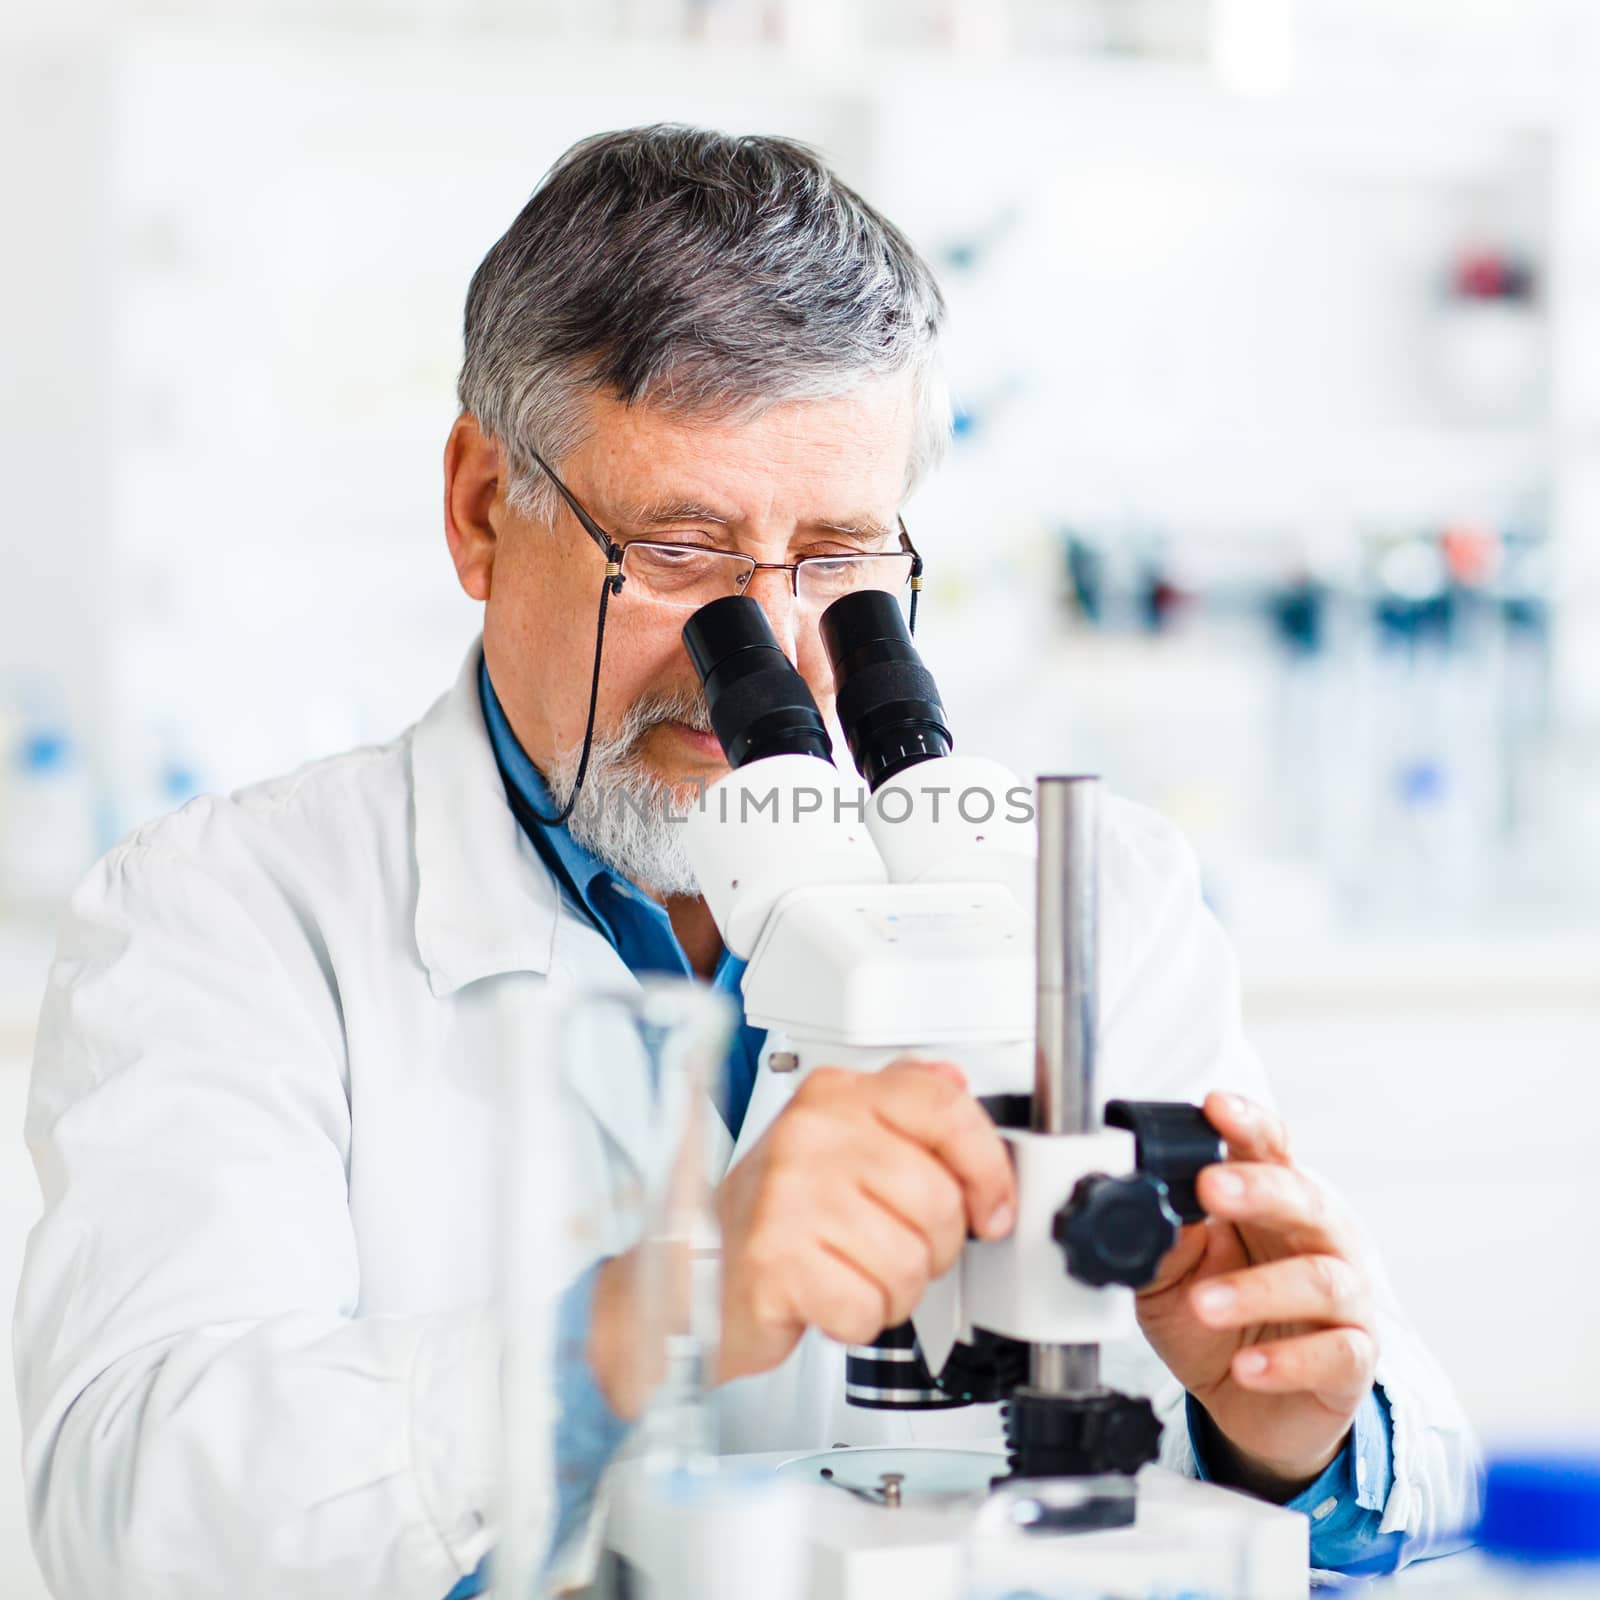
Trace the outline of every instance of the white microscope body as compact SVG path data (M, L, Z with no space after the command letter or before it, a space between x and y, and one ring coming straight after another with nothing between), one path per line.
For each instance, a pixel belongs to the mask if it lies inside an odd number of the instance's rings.
M882 1373L920 1372L919 1404L1008 1398L1007 1456L928 1451L925 1458L963 1456L982 1470L965 1496L901 1494L900 1472L885 1476L883 1494L811 1490L809 1600L916 1592L930 1600L965 1600L960 1552L981 1512L990 1475L1082 1483L1091 1515L1070 1536L1039 1545L1042 1595L1148 1592L1256 1598L1305 1592L1308 1536L1303 1517L1151 1467L1160 1430L1148 1402L1110 1393L1099 1384L1099 1345L1136 1334L1134 1295L1178 1233L1166 1183L1145 1173L1158 1133L1105 1126L1094 1086L1098 786L1091 780L1041 780L1037 793L994 762L950 755L947 731L907 752L920 737L847 700L848 647L823 627L840 685L840 714L864 772L851 715L891 752L869 790L830 763L816 710L764 710L757 674L780 675L788 663L755 664L755 643L728 634L765 627L728 609L754 604L732 599L704 609L722 631L687 640L733 768L684 820L686 848L726 947L748 963L742 984L747 1021L783 1036L768 1068L801 1075L823 1064L871 1071L907 1054L958 1063L975 1097L1025 1113L996 1119L1017 1169L1018 1216L1008 1239L969 1243L954 1267L930 1287L913 1316L916 1338L884 1354ZM934 690L904 635L889 666L874 635L857 655L904 697ZM975 1343L1010 1353L999 1392L977 1393L949 1380ZM730 1461L821 1482L835 1476L826 1463L884 1453L837 1451L825 1458L745 1457ZM650 1518L636 1515L613 1532L613 1547L636 1566L647 1566ZM890 1394L846 1383L855 1403L903 1403ZM746 737L718 693L764 732ZM1191 1107L1140 1108L1197 1118ZM1184 1220L1196 1220L1191 1174ZM1232 1557L1248 1551L1246 1578Z
M819 757L795 754L755 761L720 780L686 821L686 847L725 944L748 964L742 986L748 1022L780 1033L790 1048L775 1065L800 1075L822 1064L873 1070L901 1056L954 1060L977 1098L1032 1094L1037 1004L1034 911L1037 848L1033 792L997 762L951 755L924 761L872 792ZM1092 1173L1121 1176L1135 1170L1135 1137L1120 1128L1059 1135L1005 1128L1018 1173L1019 1216L1008 1240L971 1244L913 1317L927 1366L937 1375L955 1342L971 1343L975 1308L986 1330L1029 1343L1093 1344L1130 1335L1135 1327L1132 1289L1084 1285L1068 1275L1050 1228L1054 1212L1080 1179Z

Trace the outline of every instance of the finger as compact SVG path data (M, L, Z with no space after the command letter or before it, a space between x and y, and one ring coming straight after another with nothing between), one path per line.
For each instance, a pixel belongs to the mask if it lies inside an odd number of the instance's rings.
M1372 1317L1365 1280L1348 1261L1326 1254L1297 1256L1209 1280L1192 1291L1191 1299L1199 1319L1214 1328L1241 1328L1273 1322L1317 1322L1371 1328Z
M816 1327L825 1335L839 1343L860 1345L873 1343L885 1328L905 1319L895 1319L881 1288L850 1261L825 1246L807 1252L797 1266L796 1305L799 1320Z
M899 1062L883 1069L874 1079L874 1110L880 1121L935 1154L962 1186L970 1226L983 1238L999 1238L1009 1232L1015 1216L1015 1180L1009 1154L993 1123L977 1101L943 1074L931 1072L921 1063Z
M1177 1242L1161 1261L1154 1279L1135 1292L1136 1298L1143 1301L1154 1301L1174 1290L1196 1271L1205 1257L1209 1246L1208 1232L1203 1223L1182 1227Z
M850 1264L879 1291L889 1326L905 1321L916 1307L933 1273L932 1253L926 1239L900 1217L856 1187L841 1190L825 1204L813 1231L818 1242L840 1259Z
M1234 1354L1231 1374L1241 1387L1260 1393L1309 1393L1335 1410L1357 1405L1374 1383L1377 1354L1376 1340L1364 1329L1341 1327L1250 1347Z
M1356 1255L1355 1247L1320 1186L1296 1169L1277 1165L1230 1162L1203 1169L1196 1183L1201 1204L1213 1217L1278 1233L1291 1254L1330 1254L1345 1257Z
M919 1233L927 1245L931 1275L940 1276L954 1264L969 1235L964 1190L943 1162L905 1137L890 1135L861 1168L860 1187L864 1193Z
M1207 1119L1227 1143L1231 1160L1290 1163L1287 1129L1277 1117L1245 1097L1227 1093L1213 1092L1206 1097L1203 1109Z

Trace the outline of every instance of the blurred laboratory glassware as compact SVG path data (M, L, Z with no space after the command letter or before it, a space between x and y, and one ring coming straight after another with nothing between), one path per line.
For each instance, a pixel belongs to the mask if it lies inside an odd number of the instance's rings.
M1173 814L1192 831L1210 873L1213 905L1259 932L1306 932L1299 915L1323 927L1343 918L1412 929L1461 926L1466 920L1538 917L1557 907L1584 915L1589 850L1571 845L1581 788L1557 769L1559 728L1553 712L1550 546L1535 511L1501 523L1455 520L1339 537L1354 548L1346 561L1312 560L1306 540L1179 528L1158 536L1131 523L1063 528L1059 583L1074 631L1107 637L1077 644L1078 657L1116 663L1072 712L1079 744L1093 727L1106 742L1100 759L1129 791ZM1209 805L1197 805L1196 779L1208 775L1214 790ZM1138 634L1149 640L1135 659L1129 647ZM1301 887L1284 900L1270 887Z
M0 766L0 902L27 912L50 912L57 908L88 870L100 850L96 787L79 744L65 722L49 718L22 718L0 748L4 759Z
M1424 1594L1433 1590L1457 1600L1593 1600L1600 1595L1600 1454L1526 1454L1490 1458L1485 1479L1484 1509L1472 1553L1410 1569L1406 1583Z
M638 1245L638 1305L634 1349L636 1392L649 1397L631 1450L643 1456L642 1495L669 1484L680 1511L663 1524L676 1529L690 1516L680 1477L713 1474L714 1426L707 1397L720 1329L719 1237L712 1200L719 1141L711 1094L735 1021L726 997L691 981L651 977L633 991L581 993L540 986L504 999L496 1030L502 1062L501 1295L503 1341L504 1493L495 1581L510 1595L532 1596L566 1579L565 1563L582 1553L559 1551L547 1567L557 1473L552 1434L558 1414L552 1387L564 1365L585 1359L583 1351L557 1348L553 1329L556 1301L569 1283L596 1261ZM572 1089L603 1068L610 1091L630 1101L641 1140L636 1159L613 1164L605 1174L576 1170ZM714 1521L728 1509L709 1493L693 1503Z
M1447 290L1436 310L1433 332L1434 361L1441 405L1453 417L1471 424L1508 426L1535 422L1543 409L1546 368L1544 356L1545 330L1535 291L1535 275L1530 265L1515 254L1501 251L1478 251L1466 253L1453 267Z

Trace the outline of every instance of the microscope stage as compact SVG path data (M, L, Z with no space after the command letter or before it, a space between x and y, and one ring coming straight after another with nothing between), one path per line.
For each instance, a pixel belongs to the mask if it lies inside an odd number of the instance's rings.
M971 1537L991 1479L1004 1468L999 1452L904 1446L836 1450L795 1456L780 1453L721 1458L718 1470L740 1477L771 1471L793 1488L795 1513L804 1522L810 1569L806 1600L883 1600L887 1596L915 1596L917 1600L992 1600L1022 1592L1049 1600L1142 1600L1146 1595L1181 1595L1197 1600L1283 1600L1308 1593L1308 1523L1302 1515L1152 1466L1137 1475L1137 1520L1127 1528L1041 1535L999 1530L979 1543ZM626 1517L610 1531L613 1547L648 1570L650 1540L641 1523ZM899 1505L878 1504L885 1474L898 1475Z

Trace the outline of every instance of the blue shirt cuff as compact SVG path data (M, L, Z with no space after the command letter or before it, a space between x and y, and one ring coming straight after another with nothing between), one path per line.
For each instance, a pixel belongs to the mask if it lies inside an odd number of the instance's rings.
M1381 1386L1375 1385L1359 1407L1345 1448L1313 1483L1287 1503L1286 1508L1306 1515L1310 1522L1310 1562L1313 1567L1336 1571L1362 1562L1380 1546L1379 1526L1393 1481L1391 1410ZM1204 1453L1206 1430L1200 1405L1191 1394L1186 1399L1190 1439L1199 1477L1206 1481L1217 1481Z
M558 1551L588 1517L599 1478L628 1433L629 1425L615 1415L602 1394L588 1360L587 1351L593 1296L601 1262L596 1262L564 1292L556 1311L554 1384L558 1410L554 1444L557 1502L551 1550Z

